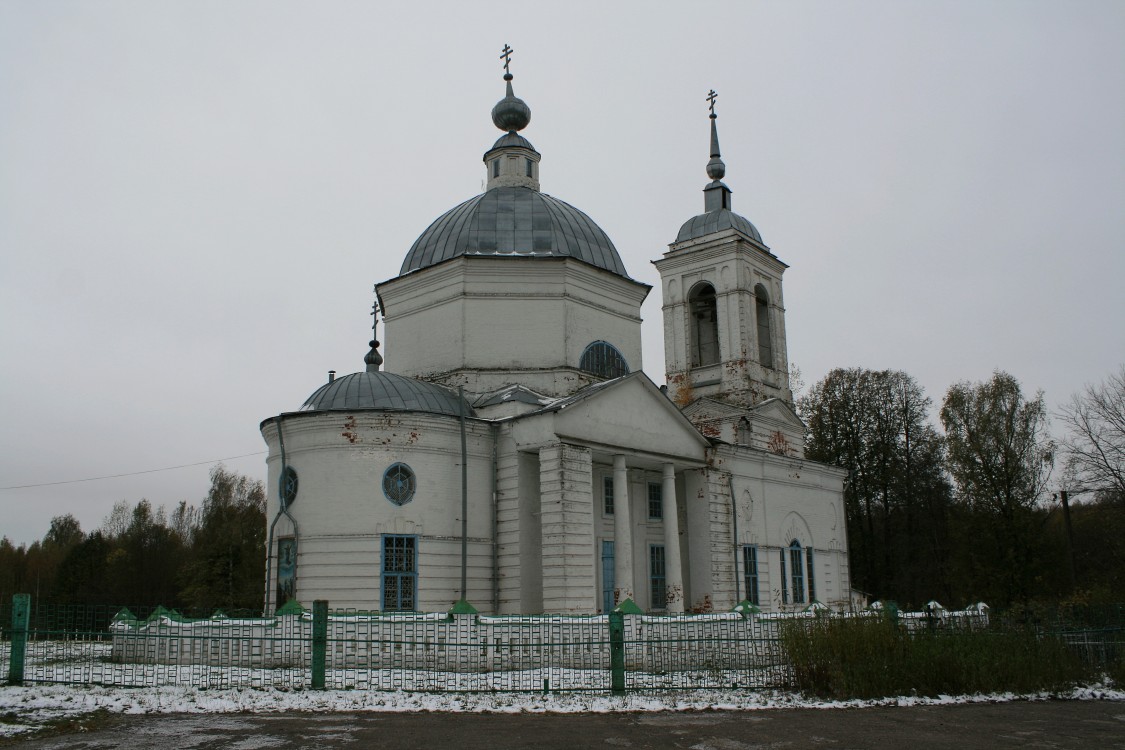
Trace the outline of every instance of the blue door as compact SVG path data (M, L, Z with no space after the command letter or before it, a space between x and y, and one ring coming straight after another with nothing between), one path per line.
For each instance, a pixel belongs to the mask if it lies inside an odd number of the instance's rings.
M613 610L615 606L614 598L615 580L614 542L603 540L601 557L602 565L602 611L607 613Z

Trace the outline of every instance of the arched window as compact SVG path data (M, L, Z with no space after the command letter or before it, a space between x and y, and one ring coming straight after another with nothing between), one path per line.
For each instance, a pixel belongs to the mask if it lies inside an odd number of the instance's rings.
M759 283L754 290L756 300L755 302L756 322L757 326L759 363L764 366L773 369L774 363L771 328L769 310L769 300L766 289Z
M602 378L610 379L629 374L630 370L625 359L615 347L607 342L599 340L587 345L580 358L579 369Z
M689 296L691 359L691 367L700 367L719 363L719 343L717 305L714 287L705 283L693 288Z
M805 602L804 564L804 556L802 548L798 540L794 539L791 543L789 548L790 556L790 563L792 579L793 601L796 604Z

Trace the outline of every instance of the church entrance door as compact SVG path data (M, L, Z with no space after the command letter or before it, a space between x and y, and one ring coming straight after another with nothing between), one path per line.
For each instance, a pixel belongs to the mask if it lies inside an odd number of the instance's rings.
M614 597L615 583L614 542L610 540L603 540L601 556L602 570L602 611L606 613L611 612L615 606Z

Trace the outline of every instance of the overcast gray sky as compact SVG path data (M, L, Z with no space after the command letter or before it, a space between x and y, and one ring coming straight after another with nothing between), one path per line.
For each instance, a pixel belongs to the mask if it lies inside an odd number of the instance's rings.
M985 380L996 367L1013 373L1030 393L1043 389L1052 408L1125 362L1125 2L504 3L86 2L2 1L0 21L0 486L46 483L200 463L188 468L99 481L0 491L0 535L22 543L43 537L51 517L72 512L91 531L120 499L166 505L203 499L213 458L235 470L265 478L260 420L298 407L332 370L359 371L369 335L372 284L394 276L413 241L435 217L482 189L482 155L498 135L488 114L503 92L499 48L512 44L516 91L534 111L526 135L542 154L542 189L584 210L610 234L634 279L657 284L652 265L685 220L702 211L708 149L707 90L717 89L721 143L735 210L750 219L789 269L785 278L789 353L810 385L836 366L902 369L916 377L936 403L955 380ZM664 381L659 285L643 307L645 370Z

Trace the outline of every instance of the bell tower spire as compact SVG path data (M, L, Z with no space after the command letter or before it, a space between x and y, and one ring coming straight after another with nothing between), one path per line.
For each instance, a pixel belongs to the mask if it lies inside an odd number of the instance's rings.
M781 276L787 266L771 252L752 223L731 210L731 191L722 181L727 172L719 147L716 106L718 96L713 89L707 95L710 125L710 157L705 170L711 181L704 189L705 212L685 222L668 251L655 264L661 276L664 301L666 372L669 389L683 407L701 398L737 409L751 409L773 397L791 405ZM736 439L733 433L723 439Z

